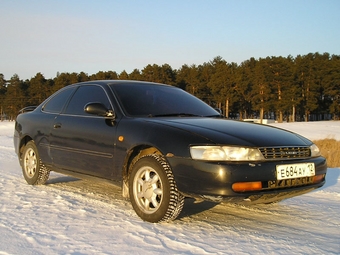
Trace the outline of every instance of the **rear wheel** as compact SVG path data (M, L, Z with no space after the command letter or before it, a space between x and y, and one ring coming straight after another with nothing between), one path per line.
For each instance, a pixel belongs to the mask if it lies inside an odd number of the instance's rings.
M165 158L159 155L154 154L150 155L147 155L141 158L133 165L129 180L129 194L132 205L138 216L145 221L152 222L157 222L173 220L180 214L184 204L184 198L177 189L173 174L171 169Z
M23 151L22 158L22 169L24 177L27 183L31 185L38 185L45 184L49 177L50 172L42 162L39 156L39 154L34 142L33 141L29 141L26 145Z

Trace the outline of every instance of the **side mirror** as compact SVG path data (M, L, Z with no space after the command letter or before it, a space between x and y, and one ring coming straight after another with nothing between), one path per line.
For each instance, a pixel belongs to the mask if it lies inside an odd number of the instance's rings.
M86 104L84 110L85 112L89 114L101 116L106 117L114 117L114 113L113 111L108 109L101 103L93 102L89 102L91 103Z

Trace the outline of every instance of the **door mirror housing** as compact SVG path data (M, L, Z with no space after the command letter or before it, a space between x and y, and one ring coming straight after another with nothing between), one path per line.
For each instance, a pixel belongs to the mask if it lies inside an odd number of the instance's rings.
M114 114L113 110L110 110L105 107L102 103L95 102L91 102L87 104L86 103L84 110L86 113L99 116L106 117L114 118Z

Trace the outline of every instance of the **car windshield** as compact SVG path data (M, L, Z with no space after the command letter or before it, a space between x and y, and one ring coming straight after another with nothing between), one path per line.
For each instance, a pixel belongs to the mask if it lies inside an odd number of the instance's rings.
M195 116L216 117L221 115L217 111L199 99L179 88L167 85L159 85L144 83L146 84L130 83L114 84L110 85L126 115L131 116L157 117L176 116Z

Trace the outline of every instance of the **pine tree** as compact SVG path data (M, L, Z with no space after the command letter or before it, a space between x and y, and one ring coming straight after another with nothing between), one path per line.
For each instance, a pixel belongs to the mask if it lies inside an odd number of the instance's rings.
M12 121L16 116L18 114L19 110L25 107L26 101L22 87L23 87L23 82L22 82L17 74L14 74L9 81L7 86L7 90L6 94L4 111Z
M5 119L4 113L4 109L5 105L4 104L7 90L6 81L3 74L0 73L0 121L3 121L4 117Z

